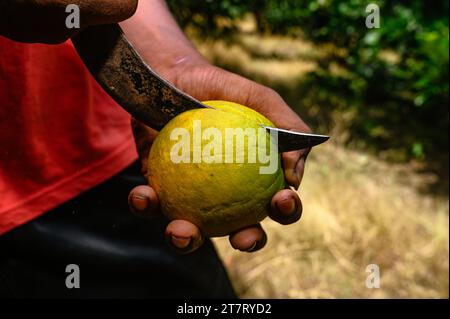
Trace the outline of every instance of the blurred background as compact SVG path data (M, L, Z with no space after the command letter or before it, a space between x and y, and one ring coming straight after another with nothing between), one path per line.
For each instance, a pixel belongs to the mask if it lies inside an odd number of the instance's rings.
M449 52L448 1L375 1L380 9L380 28L368 29L365 24L369 1L355 0L208 0L169 0L172 11L189 36L205 56L217 65L255 80L277 90L294 110L318 133L331 134L332 140L314 149L309 159L303 183L299 190L304 206L302 221L294 225L280 226L268 220L263 223L269 235L268 245L260 253L248 254L233 251L224 237L215 241L238 293L242 298L349 298L353 297L382 298L449 298L449 215L448 152ZM366 267L370 264L379 265L381 274L381 288L373 289L366 288Z

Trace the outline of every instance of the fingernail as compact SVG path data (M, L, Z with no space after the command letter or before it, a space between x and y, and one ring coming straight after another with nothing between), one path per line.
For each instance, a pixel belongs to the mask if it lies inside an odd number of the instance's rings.
M267 236L265 235L259 240L255 241L254 245L252 245L248 250L247 248L246 252L252 252L257 251L264 247L266 245L267 241Z
M140 212L146 211L148 207L149 203L149 201L147 197L143 195L139 194L133 194L132 198L133 204L134 205L132 205L134 209Z
M253 245L249 248L246 250L244 251L246 252L250 252L254 251L258 244L258 241L255 241Z
M188 238L184 237L180 237L174 236L172 234L171 241L172 239L172 243L176 248L183 249L188 247L191 241L191 239L189 236Z

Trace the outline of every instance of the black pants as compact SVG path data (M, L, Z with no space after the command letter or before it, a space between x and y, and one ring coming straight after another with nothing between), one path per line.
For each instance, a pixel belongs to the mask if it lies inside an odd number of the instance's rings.
M51 297L58 298L234 298L235 295L224 268L209 240L197 251L188 255L180 255L168 247L164 241L163 234L167 221L162 218L149 220L141 219L132 215L128 210L127 195L132 188L146 182L139 174L139 168L137 163L107 182L89 191L34 220L0 237L0 297L41 298ZM72 270L66 274L66 267L69 263L79 266L80 288L67 289L66 282L67 276L76 274Z

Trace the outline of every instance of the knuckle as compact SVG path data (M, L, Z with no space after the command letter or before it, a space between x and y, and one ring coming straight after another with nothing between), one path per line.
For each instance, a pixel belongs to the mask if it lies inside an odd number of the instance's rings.
M265 98L266 99L268 98L275 101L283 101L282 97L281 96L278 92L271 88L263 85L257 84L256 83L258 92L259 91L258 95Z
M121 21L126 19L132 16L135 12L137 8L138 1L136 0L119 1L113 0L98 0L91 2L81 2L80 6L82 11L86 16L86 20L88 20L89 24L105 23L109 23Z
M117 7L117 12L125 19L131 17L135 12L137 8L138 2L138 0L129 0L124 2L120 1L113 1Z

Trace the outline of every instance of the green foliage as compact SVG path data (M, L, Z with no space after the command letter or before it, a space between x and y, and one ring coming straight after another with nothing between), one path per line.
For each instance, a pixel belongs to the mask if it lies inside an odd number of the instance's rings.
M313 1L296 5L300 19L297 24L307 37L318 43L331 43L346 50L344 55L329 56L320 62L320 69L310 75L311 95L318 91L326 92L316 96L322 98L321 104L343 109L353 109L355 116L348 127L352 133L353 140L364 141L366 145L375 146L380 150L391 149L401 150L403 154L421 159L427 154L440 153L448 150L448 52L449 48L448 19L448 1L434 2L432 6L420 1L412 1L407 4L390 1L378 1L381 11L381 28L368 30L364 25L366 14L364 9L367 2L360 0L349 1ZM279 16L271 13L267 18L269 24L284 32L289 32L290 26L283 23ZM278 8L289 3L294 5L294 1L285 0L273 3ZM336 64L345 71L338 74L332 71L332 66ZM320 84L320 88L314 89L316 84ZM339 103L332 103L338 99Z
M368 29L365 25L367 0L312 0L308 1L288 0L230 0L204 1L188 0L182 1L170 0L169 3L183 25L192 24L211 34L219 34L223 27L218 21L225 20L231 22L226 25L226 29L233 28L233 22L247 13L255 14L259 32L297 35L299 32L317 44L330 44L339 49L317 62L319 67L307 77L304 83L306 93L327 111L350 112L354 115L352 119L343 124L351 132L349 142L355 142L379 150L396 150L403 160L412 157L423 159L448 152L448 127L449 123L448 108L449 81L448 68L449 56L448 1L442 0L427 2L423 0L405 1L380 0L375 2L380 6L381 20L381 29Z

